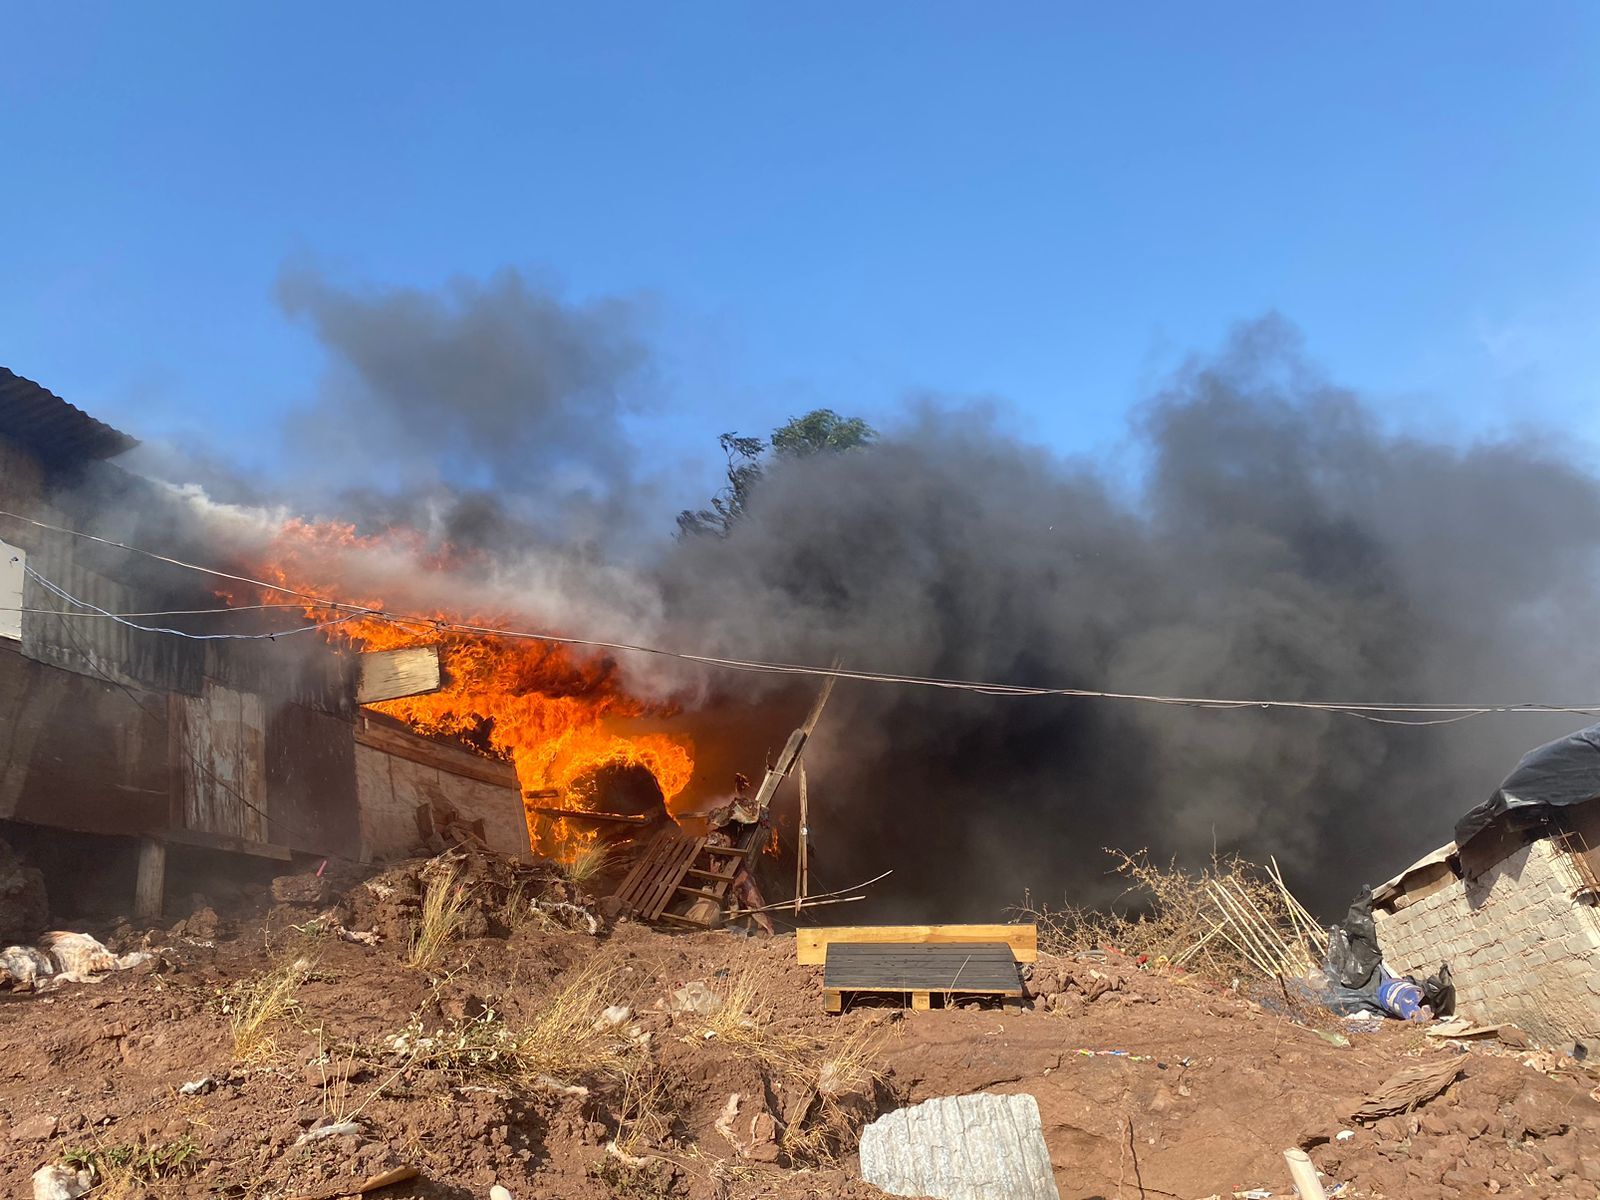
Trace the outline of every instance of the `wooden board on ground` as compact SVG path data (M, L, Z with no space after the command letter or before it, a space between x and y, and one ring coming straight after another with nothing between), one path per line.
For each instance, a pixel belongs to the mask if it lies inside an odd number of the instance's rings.
M845 993L909 994L914 1010L930 1009L933 997L981 995L1021 999L1023 992L1018 966L1011 947L1005 942L916 944L844 943L829 945L825 958L824 989L828 1012L841 1012Z
M1037 957L1037 926L1032 924L1000 925L982 925L843 926L799 929L796 934L797 960L801 965L821 965L826 962L829 946L835 944L878 944L891 943L933 945L1002 942L1009 946L1017 962L1035 962Z

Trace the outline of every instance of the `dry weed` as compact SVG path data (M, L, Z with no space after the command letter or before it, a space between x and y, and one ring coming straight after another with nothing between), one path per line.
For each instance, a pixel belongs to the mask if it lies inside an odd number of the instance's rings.
M764 989L753 971L747 969L730 979L723 994L724 1006L704 1020L700 1037L710 1034L734 1052L757 1063L785 1099L800 1097L800 1106L782 1115L790 1120L781 1132L780 1147L793 1163L829 1162L852 1147L862 1125L876 1114L875 1098L886 1073L881 1059L885 1035L880 1027L863 1023L850 1026L834 1025L825 1036L783 1027L759 1002Z
M1074 906L1023 908L1014 911L1038 925L1040 950L1067 956L1112 949L1134 957L1143 956L1156 966L1176 965L1225 984L1246 975L1298 974L1321 958L1315 935L1265 869L1236 856L1215 858L1199 873L1153 863L1145 850L1135 854L1106 850L1118 861L1115 870L1131 882L1116 906L1108 910L1092 910ZM1244 929L1235 928L1224 916L1232 904Z
M618 963L597 957L584 966L565 985L545 998L528 1022L516 1030L507 1025L501 1012L491 1009L474 1018L458 1019L430 1033L425 1031L419 1018L390 1041L393 1048L412 1053L420 1064L468 1079L500 1078L532 1081L544 1078L560 1082L622 1075L644 1058L643 1047L622 1030L600 1020L600 1014L620 996L622 988Z
M314 953L297 949L281 958L276 965L261 975L236 985L223 999L223 1011L229 1015L235 1056L243 1061L257 1061L272 1056L278 1049L273 1029L297 1008L296 993L299 987L310 975L315 965Z
M162 1193L147 1189L149 1185L168 1184L196 1173L204 1162L204 1156L196 1140L186 1135L171 1141L159 1142L141 1137L134 1143L69 1150L63 1157L65 1164L73 1170L89 1169L94 1175L94 1196L116 1200L141 1194L155 1195Z
M613 850L608 846L599 842L593 842L582 850L573 858L560 864L561 871L569 881L575 884L587 884L597 877L613 860Z
M421 971L433 971L442 962L446 946L462 925L466 898L465 885L458 883L456 873L452 870L436 875L428 881L423 895L419 920L406 959L407 966Z

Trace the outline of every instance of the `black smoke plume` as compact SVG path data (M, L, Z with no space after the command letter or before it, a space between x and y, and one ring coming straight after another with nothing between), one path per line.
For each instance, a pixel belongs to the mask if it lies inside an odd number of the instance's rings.
M1393 434L1369 406L1307 363L1293 329L1276 318L1242 326L1218 353L1191 361L1131 418L1140 475L1119 479L1006 432L981 406L914 401L870 449L771 462L729 536L672 539L672 505L649 503L649 479L627 437L627 413L652 399L654 373L630 303L568 304L510 274L436 294L348 292L301 273L283 281L284 306L313 330L330 358L326 380L291 429L316 429L329 477L362 485L335 500L366 525L402 518L441 539L493 551L470 575L436 582L430 601L519 610L530 626L724 655L959 679L1247 700L1581 702L1600 691L1592 640L1600 485L1560 448L1519 439L1474 443ZM1448 839L1454 818L1485 796L1523 750L1588 720L1581 715L1493 716L1412 728L1325 713L1243 708L1222 712L1130 701L995 697L902 685L841 684L809 752L817 880L834 887L893 866L876 911L941 919L989 915L1022 897L1099 901L1113 894L1102 846L1201 860L1215 850L1277 856L1311 903L1332 911L1353 892ZM724 787L733 767L755 775L810 700L790 682L623 656L633 687L682 702L681 724L711 747L700 789ZM361 569L404 574L406 563L378 561Z

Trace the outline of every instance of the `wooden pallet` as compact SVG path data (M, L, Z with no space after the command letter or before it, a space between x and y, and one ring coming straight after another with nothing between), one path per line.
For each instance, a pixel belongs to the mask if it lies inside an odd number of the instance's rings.
M709 928L711 924L666 910L674 901L684 898L713 900L721 912L726 904L739 864L721 872L716 869L717 860L740 859L746 864L759 847L760 833L753 829L741 845L732 847L707 845L707 838L690 838L674 825L663 830L645 846L627 877L614 894L624 909L644 921L669 923L694 928Z
M982 995L1021 999L1024 993L1017 963L1011 947L1005 942L953 944L875 943L838 942L828 945L824 973L824 990L827 1012L841 1013L846 993L908 994L913 1010L929 1010L936 995L946 1001L955 996Z

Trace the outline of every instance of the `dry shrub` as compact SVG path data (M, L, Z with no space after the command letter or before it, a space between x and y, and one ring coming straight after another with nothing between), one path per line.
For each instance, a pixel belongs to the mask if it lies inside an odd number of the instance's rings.
M1040 949L1067 956L1112 949L1131 956L1145 956L1156 966L1176 966L1225 983L1245 975L1302 975L1321 958L1321 931L1277 883L1268 869L1235 856L1215 858L1200 872L1185 871L1172 862L1164 867L1151 862L1145 850L1133 855L1109 849L1117 869L1131 884L1110 910L1092 910L1074 906L1023 908L1014 911L1038 924Z
M614 857L612 849L603 843L595 841L577 853L575 857L560 864L560 869L569 881L575 884L587 884L596 878L610 863Z
M276 1052L277 1045L273 1029L297 1008L296 991L310 975L315 965L315 952L297 948L260 976L241 982L223 997L223 1011L229 1015L235 1056L243 1061L255 1061L270 1057Z
M454 870L436 874L427 882L422 899L419 919L406 959L406 966L423 971L432 971L442 963L445 947L462 926L467 897L465 885L458 883Z
M538 1005L529 1022L512 1029L498 1011L491 1009L476 1017L455 1020L430 1033L425 1031L419 1017L390 1043L398 1050L412 1053L419 1065L445 1071L465 1079L495 1077L513 1080L570 1082L601 1077L620 1077L643 1058L643 1048L623 1030L600 1021L600 1014L622 994L622 981L617 962L596 957Z
M881 1056L885 1037L881 1027L863 1023L848 1027L835 1022L824 1036L784 1026L759 1003L764 990L754 972L747 968L728 981L721 1008L705 1020L700 1037L708 1033L741 1057L754 1061L774 1084L786 1110L778 1115L789 1120L782 1128L779 1145L793 1163L823 1163L852 1148L861 1127L876 1114L879 1089L886 1075ZM798 1107L787 1107L799 1096Z

